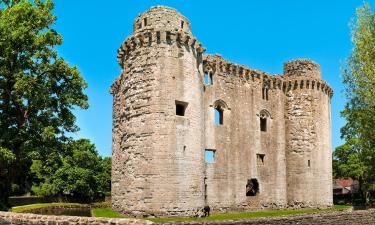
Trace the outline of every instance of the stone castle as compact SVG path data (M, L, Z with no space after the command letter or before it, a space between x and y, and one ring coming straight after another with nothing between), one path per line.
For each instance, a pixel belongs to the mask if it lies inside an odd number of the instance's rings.
M192 35L189 20L172 8L158 6L150 9L136 18L132 35L125 40L118 51L118 61L123 71L110 88L113 98L113 139L112 202L114 209L123 213L135 215L174 216L189 216L198 215L204 207L210 206L211 212L218 212L307 207L327 207L332 205L331 131L330 102L333 91L321 77L320 65L305 59L289 61L284 64L284 75L273 75L230 62L218 55L206 55L204 46Z

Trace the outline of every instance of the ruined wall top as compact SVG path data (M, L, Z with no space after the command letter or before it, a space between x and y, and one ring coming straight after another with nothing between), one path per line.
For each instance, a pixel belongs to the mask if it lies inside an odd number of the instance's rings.
M154 6L145 12L141 14L135 19L133 27L133 32L136 33L143 31L141 30L149 29L177 31L184 31L191 34L191 26L189 20L178 12L176 9L164 6Z
M285 63L284 64L284 75L286 78L291 77L298 77L300 76L313 78L317 79L321 79L321 74L320 65L308 59L298 59L296 60L289 61Z

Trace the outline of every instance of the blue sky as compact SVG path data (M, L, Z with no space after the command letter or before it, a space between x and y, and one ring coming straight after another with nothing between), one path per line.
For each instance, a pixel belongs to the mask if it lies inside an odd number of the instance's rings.
M207 49L207 53L218 53L235 63L242 64L274 74L281 74L283 70L283 62L298 58L309 58L317 62L321 65L323 77L331 86L335 92L332 102L332 144L333 148L341 144L340 129L345 122L340 116L340 112L343 108L345 103L340 67L342 67L345 59L350 53L352 46L350 36L349 21L355 16L355 9L363 3L361 0L270 0L266 1L244 0L219 1L215 0L129 0L93 1L56 0L55 13L58 18L55 29L64 36L64 42L62 46L58 47L58 51L70 64L78 67L90 87L85 91L89 97L90 108L84 111L76 110L77 122L81 129L74 137L90 138L96 145L101 155L111 156L111 134L112 98L109 92L110 85L120 72L116 59L116 51L124 39L131 34L133 21L138 14L155 5L163 5L174 7L189 19L192 25L193 33ZM373 1L368 2L374 7Z

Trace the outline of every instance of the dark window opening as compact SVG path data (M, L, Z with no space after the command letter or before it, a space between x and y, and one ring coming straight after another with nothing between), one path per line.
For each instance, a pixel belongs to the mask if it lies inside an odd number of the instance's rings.
M262 88L262 99L267 100L268 102L269 97L268 96L269 90L266 86L266 88Z
M138 29L142 28L142 25L140 21L138 24Z
M176 115L181 116L185 116L185 112L188 104L184 102L177 101L175 102L176 104Z
M183 30L184 26L184 21L181 21L181 27Z
M265 154L257 154L257 164L260 165L264 165Z
M207 199L207 179L205 176L204 181L204 197L206 201Z
M171 44L172 40L171 39L171 32L167 31L166 34L166 42L169 44Z
M156 36L157 34L157 43L160 44L161 40L161 36L160 31L157 31Z
M147 18L144 18L144 26L147 26Z
M210 81L210 85L213 85L213 76L211 72L209 75Z
M246 196L256 196L259 192L259 184L257 180L258 179L250 179L247 181L246 188Z
M215 161L215 150L211 149L205 149L205 162L208 163L214 163Z
M223 125L224 113L223 109L219 106L218 106L214 109L215 111L215 125Z
M267 118L260 118L260 128L262 132L266 132L267 130Z
M262 88L262 99L265 99L265 88Z
M311 165L310 160L308 160L308 167L312 166Z

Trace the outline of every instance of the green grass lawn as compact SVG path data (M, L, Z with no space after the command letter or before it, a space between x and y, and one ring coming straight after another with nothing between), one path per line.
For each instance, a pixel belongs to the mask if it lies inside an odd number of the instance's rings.
M183 217L173 217L151 218L146 218L149 220L155 222L169 222L190 221L213 220L228 220L245 219L252 218L271 217L278 216L295 215L307 213L325 212L334 211L338 211L348 209L352 207L350 206L337 205L331 208L325 209L312 209L290 210L272 210L268 211L248 212L237 213L219 214L213 214L208 217L201 218ZM126 218L126 217L117 212L114 211L110 208L97 208L92 210L92 215L95 217L120 218Z
M267 211L247 212L236 213L218 214L212 214L208 217L201 218L185 217L172 217L150 218L146 218L149 220L155 222L175 222L184 221L219 220L232 220L254 218L269 217L280 216L295 215L307 213L325 212L334 211L338 211L348 209L352 206L339 205L335 205L334 207L326 209L311 209L289 210L271 210ZM110 203L106 202L101 203L96 203L91 205L92 208L91 212L93 217L120 218L125 218L127 217L115 211L110 208ZM83 204L75 203L44 203L42 204L37 204L29 205L14 207L10 210L13 212L24 212L29 210L47 207L52 206L88 206ZM104 208L94 208L96 207L106 207Z
M88 207L90 206L94 208L97 207L110 207L112 203L108 202L96 202L98 203L89 204L71 203L45 203L26 205L14 207L9 210L12 212L21 213L26 211L26 212L30 210L37 209L54 206L62 206L60 207L67 206L84 207Z
M36 209L53 206L84 206L84 205L77 203L41 203L39 204L35 204L20 206L14 207L9 210L12 212L21 213L26 211Z
M110 208L95 208L91 210L91 212L93 217L98 217L115 218L126 218L126 217L115 211Z
M334 211L338 211L348 209L352 206L345 206L339 205L331 208L325 209L312 209L290 210L272 210L268 211L246 212L237 213L217 214L212 214L208 217L201 218L181 217L176 217L154 218L147 219L156 222L170 222L189 221L222 220L230 220L247 219L252 218L271 217L278 216L295 215L307 213L325 212Z

